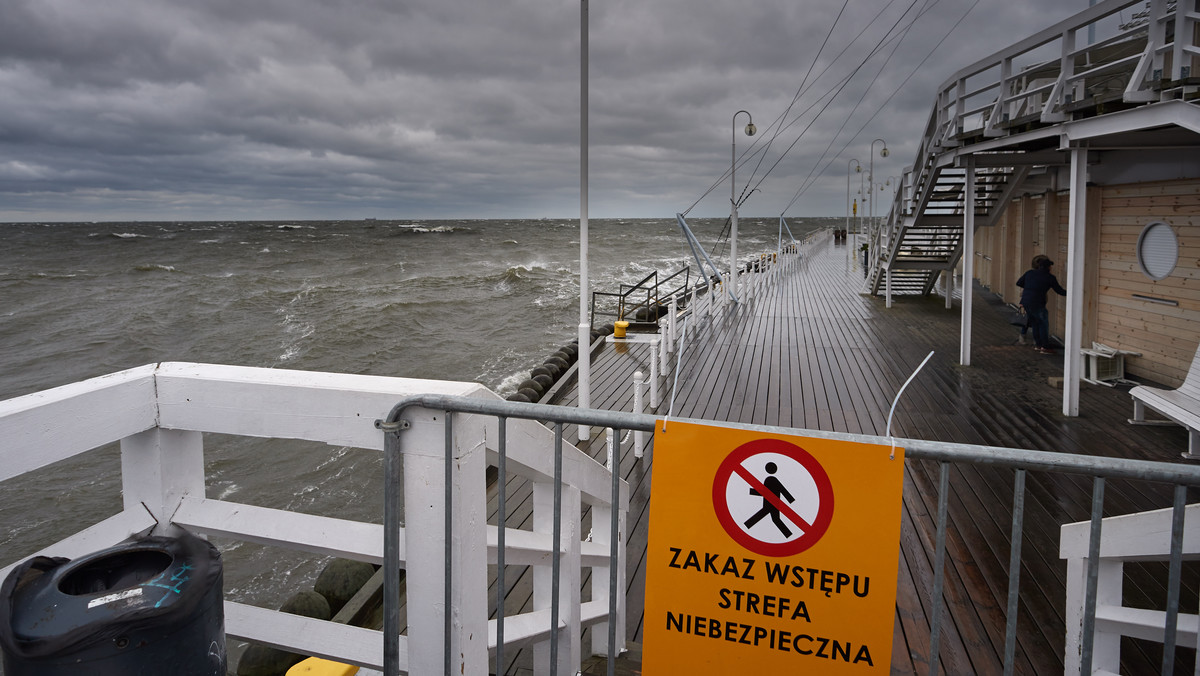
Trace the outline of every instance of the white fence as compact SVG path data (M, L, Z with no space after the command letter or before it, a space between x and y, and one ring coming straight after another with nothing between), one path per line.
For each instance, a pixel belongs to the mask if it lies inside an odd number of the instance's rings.
M1170 631L1172 609L1158 610L1127 607L1122 604L1123 569L1126 562L1169 561L1172 553L1173 508L1102 519L1095 587L1094 631L1092 649L1092 673L1115 674L1119 672L1121 636L1125 636L1163 643L1169 640L1189 648L1196 648L1200 618L1194 614L1178 614L1176 620L1177 634ZM1067 560L1067 580L1065 673L1080 673L1088 586L1088 559L1091 540L1091 522L1062 525L1060 533L1060 557ZM1200 555L1200 503L1184 508L1179 554L1183 559L1194 560Z
M198 533L380 564L385 561L383 525L265 508L206 497L203 433L306 440L356 448L383 450L385 438L375 425L399 399L416 394L461 396L498 401L498 396L476 384L182 363L163 362L0 402L0 482L117 441L121 446L122 511L36 553L73 558L111 546L131 536L150 532L170 534L173 524ZM554 491L555 434L538 422L511 419L506 425L508 469L534 483L533 529L504 528L506 563L534 568L534 611L508 618L505 645L533 645L535 656L544 654L550 638L549 569L554 563L562 572L558 635L562 645L555 673L576 673L580 664L582 627L608 621L610 550L607 528L595 528L590 539L581 530L581 507L591 505L594 524L612 512L611 475L600 463L570 445L562 449L562 536L557 548L552 541L555 518L544 497ZM400 670L420 674L443 672L445 537L444 412L410 408L404 445L406 522L400 534L399 564L407 569L408 604L417 618L400 640ZM453 449L453 633L449 638L455 673L488 674L488 654L496 650L496 620L489 620L488 565L496 561L500 528L487 522L486 467L496 463L497 419L484 415L456 414ZM383 667L383 633L225 601L227 636L377 669ZM628 487L619 483L618 588L624 589L624 517L628 504ZM580 603L582 570L592 568L592 602ZM624 645L624 594L619 594L615 649ZM593 648L606 650L606 631L596 630ZM551 672L549 660L535 661L539 674Z

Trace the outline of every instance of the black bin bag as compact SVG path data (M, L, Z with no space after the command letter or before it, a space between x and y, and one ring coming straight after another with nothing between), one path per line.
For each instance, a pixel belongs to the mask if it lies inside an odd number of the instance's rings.
M114 675L225 676L226 660L222 593L223 571L219 552L211 544L187 533L181 537L149 537L130 541L72 560L36 556L15 568L0 587L0 646L5 676Z

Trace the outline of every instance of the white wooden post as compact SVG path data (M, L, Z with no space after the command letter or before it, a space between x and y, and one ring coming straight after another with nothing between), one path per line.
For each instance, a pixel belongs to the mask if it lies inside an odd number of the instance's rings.
M614 429L610 427L606 429L606 451L607 455L606 462L606 467L610 472L613 471L614 462L618 462L620 441L616 437Z
M945 306L947 310L952 309L952 298L954 283L954 270L952 266L943 271L945 291Z
M974 271L975 185L975 170L973 159L969 155L966 159L966 171L964 187L964 215L962 257L963 266L961 310L960 365L970 366L972 333L972 288Z
M639 414L644 413L643 390L644 384L642 371L636 371L633 376L634 384L634 413ZM634 450L635 458L641 459L643 455L644 433L642 430L634 430Z
M409 674L442 673L443 665L445 546L445 412L413 408L405 413L412 427L405 431L402 445L405 506L405 551L407 575L407 606L421 611L410 612L408 626ZM467 420L468 416L456 416L451 480L453 536L450 655L453 673L486 673L488 666L488 616L485 466L485 448L480 425Z
M885 271L885 308L892 308L892 271L889 265Z
M1079 673L1081 665L1082 633L1087 571L1087 557L1068 559L1065 617L1066 629L1064 660L1064 673ZM1121 561L1102 558L1099 562L1096 606L1120 606L1122 602L1123 565ZM1093 653L1092 668L1094 672L1115 673L1119 672L1120 634L1104 632L1099 622L1095 627L1093 635Z
M153 428L121 440L121 457L123 504L124 510L147 510L158 522L154 532L161 535L171 535L169 526L172 516L185 496L205 498L205 484L202 434L198 432Z
M659 371L658 363L654 356L657 351L658 343L658 339L654 339L651 344L651 353L652 357L650 361L651 369L650 379L651 397L651 407L656 408L660 405Z
M1069 225L1066 286L1067 290L1064 347L1063 414L1067 416L1079 416L1079 395L1082 360L1081 349L1084 279L1087 186L1086 181L1088 152L1086 148L1071 148Z
M670 369L669 366L668 347L670 343L669 337L664 330L660 335L656 342L658 361L660 365L660 370L665 373L669 373Z
M558 633L557 662L552 672L550 662L550 640L534 643L534 673L540 676L569 676L578 672L582 654L582 638L579 630L580 622L581 588L580 555L581 547L580 529L581 497L578 489L564 484L561 490L561 538L558 544L560 553L560 570L558 616L559 622L565 625ZM553 482L534 482L534 532L552 536L554 527ZM551 565L540 565L534 567L534 610L545 610L551 608L553 578ZM486 660L483 670L462 673L486 673Z
M611 544L610 535L610 520L612 511L617 506L592 505L592 540L608 549ZM593 600L605 600L609 598L609 567L605 566L593 566L591 574L591 596ZM625 544L624 540L626 511L621 509L618 514L618 533L617 590L625 590ZM625 650L626 639L625 632L625 594L619 591L616 595L617 605L617 615L614 619L616 632L615 653L618 655ZM608 622L600 622L592 626L592 641L591 650L593 654L607 654Z
M667 338L666 343L668 353L674 353L676 348L675 343L677 339L676 330L676 319L678 310L676 297L672 296L670 300L667 328Z

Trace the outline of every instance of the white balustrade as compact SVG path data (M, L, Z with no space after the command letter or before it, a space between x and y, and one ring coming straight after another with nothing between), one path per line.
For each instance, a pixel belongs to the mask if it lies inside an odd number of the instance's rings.
M373 426L400 399L417 393L500 400L498 396L478 384L184 363L165 363L138 368L0 402L0 482L120 441L123 509L38 552L25 553L73 558L109 547L133 535L174 533L181 527L197 533L380 564L384 559L382 525L206 498L203 433L300 440L383 451L384 434ZM534 566L534 609L505 619L505 644L534 644L536 673L549 673L551 563L556 550L561 562L559 652L555 674L574 674L580 669L582 627L594 625L592 650L607 650L609 574L609 516L618 509L617 652L624 648L625 525L629 486L620 481L619 505L611 505L611 472L583 452L564 442L561 541L553 544L554 433L537 422L510 418L506 421L508 469L529 479L534 485L533 531L506 528L506 564ZM400 558L407 571L407 600L411 622L400 646L401 669L411 673L442 673L444 565L443 509L445 482L445 412L415 408L405 411L410 428L403 432L405 521ZM488 655L495 650L496 620L489 620L488 566L497 560L498 525L488 525L485 468L496 461L498 422L494 416L454 413L452 515L454 530L451 652L456 673L489 673ZM383 668L383 633L225 601L226 635L373 669ZM581 533L580 515L585 504L592 508L593 536L587 542ZM581 603L582 568L591 568L591 602ZM2 579L16 564L0 571Z

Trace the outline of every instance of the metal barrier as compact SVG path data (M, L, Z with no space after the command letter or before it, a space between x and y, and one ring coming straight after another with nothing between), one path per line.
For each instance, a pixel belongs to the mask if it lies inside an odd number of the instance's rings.
M612 317L613 321L628 320L632 317L639 322L657 322L659 316L660 308L674 299L681 301L686 299L690 285L690 267L684 267L660 280L658 271L653 272L634 284L620 284L618 292L592 292L591 324L594 329L597 317ZM639 313L643 314L644 319L638 319Z
M595 487L563 476L563 430L566 423L613 428L618 439L623 429L653 431L655 418L643 415L441 395L419 395L402 399L376 426L385 433L384 596L384 674L390 676L400 674L399 574L401 558L401 534L428 529L435 533L440 518L444 549L441 581L442 637L410 623L409 642L429 647L441 644L443 674L488 673L485 644L476 637L487 636L486 602L479 604L478 590L471 587L457 557L472 557L470 542L480 539L478 514L463 508L453 486L463 484L463 476L474 464L478 481L481 458L469 463L457 449L453 415L466 413L494 416L497 427L498 496L506 495L508 445L506 432L509 418L554 422L551 535L552 559L548 599L540 599L535 585L535 612L521 616L537 623L539 606L549 605L548 629L529 627L523 639L548 634L543 656L534 647L538 673L573 674L579 669L580 611L579 537L564 541L564 485L573 491L567 505L569 513L578 514L581 492L593 498L593 525L598 512L608 511L608 577L606 585L597 585L593 575L593 597L606 597L608 674L614 674L615 659L624 640L623 612L618 612L618 601L623 602L623 534L620 529L628 499L621 500L620 457L612 457L607 511ZM407 522L401 527L400 484L422 486L427 491L437 492L436 455L420 448L437 436L426 426L425 435L414 430L424 421L436 425L438 411L443 412L444 442L441 463L444 500L440 514L434 513L424 503L419 510L406 510ZM506 504L500 497L497 521L497 584L495 645L497 671L503 670L505 637ZM426 583L420 589L408 588L409 603L428 609L439 607L432 601L438 585ZM409 673L432 673L431 664L414 665L410 652ZM562 564L564 545L569 548L570 567L564 574ZM535 524L546 519L536 511L538 484L535 484ZM564 638L573 643L565 655L559 645ZM473 568L466 573L478 572L479 557L475 551ZM571 613L569 621L559 623L562 612ZM418 420L417 410L425 410L427 420ZM469 543L456 552L455 542ZM475 533L456 532L456 526ZM567 600L563 600L565 576ZM401 455L406 461L401 474Z
M223 603L227 636L373 669L383 669L386 644L390 673L441 674L461 647L461 673L486 674L492 645L503 663L506 646L532 643L539 673L575 673L580 667L580 628L608 623L604 638L596 628L593 649L614 654L624 644L623 593L624 569L624 524L629 490L617 474L561 440L562 422L585 421L628 429L646 429L653 419L536 405L515 408L477 384L183 363L150 365L0 402L0 482L120 441L121 512L92 524L60 523L53 527L72 534L39 551L4 553L76 558L140 534L188 530L199 534L385 565L389 605L388 633L279 612L232 600ZM206 497L204 433L306 441L386 452L388 529L381 524L285 510ZM497 464L501 483L519 473L534 486L533 530L504 528L506 504L497 526L489 526L485 505L487 464ZM529 566L534 576L534 612L505 619L502 603L495 623L488 622L487 565L493 555L502 578L505 565ZM406 640L397 625L399 566L406 566L411 621ZM381 434L372 421L399 401L409 404L393 410L412 426L408 431ZM404 443L405 529L398 528L400 442ZM596 527L590 542L581 540L579 518L586 504ZM592 602L581 603L582 568L592 568ZM560 419L557 436L533 420L548 414ZM458 631L446 633L444 624L427 620L448 608L444 616ZM451 465L445 466L443 449L427 450L449 441ZM505 422L470 413L499 411Z
M1104 483L1109 477L1168 483L1179 487L1200 486L1200 467L1185 465L907 439L898 439L803 430L805 435L875 444L892 444L904 447L907 459L938 461L940 470L931 638L931 674L937 674L946 542L949 466L963 463L1013 468L1015 475L1011 555L1005 648L1006 673L1011 673L1014 659L1026 473L1030 471L1076 474L1094 478L1091 551L1086 559L1087 585L1079 615L1084 621L1077 640L1081 648L1080 665L1091 665L1096 613L1096 579L1101 563L1099 542ZM561 431L564 424L585 424L625 430L653 430L656 419L652 416L509 402L499 402L439 396L415 397L398 404L381 427L389 433L388 456L397 459L404 411L414 406L437 410L479 413L497 416L501 420L510 417L552 421L556 430L556 464L561 462ZM1164 628L1171 631L1165 644L1164 664L1173 664L1175 618L1178 614L1179 574L1173 572ZM1177 547L1170 552L1172 571L1178 571L1183 552ZM1183 501L1177 500L1174 510L1176 526L1182 528ZM555 496L555 528L561 528L561 501ZM609 661L611 675L614 640L610 621ZM554 607L557 607L559 571L554 571ZM739 426L778 432L778 428ZM454 535L448 531L443 535L449 543ZM448 478L450 454L445 459ZM389 525L385 533L399 532ZM610 595L610 606L618 600ZM1182 541L1181 530L1174 538ZM617 615L610 608L610 618Z
M169 363L146 366L0 403L0 482L120 440L123 510L35 553L74 558L140 533L183 527L194 532L385 565L387 631L360 629L225 601L227 635L396 673L488 673L488 650L493 644L500 663L508 646L533 642L536 672L573 675L578 669L582 627L606 621L606 637L593 636L593 649L606 648L610 667L623 639L623 510L629 497L619 475L562 442L563 425L582 424L648 432L656 424L653 416L501 401L479 385L213 365ZM1006 672L1013 669L1027 472L1069 473L1093 478L1091 521L1062 527L1062 555L1070 561L1069 611L1080 627L1068 627L1068 653L1077 646L1081 673L1113 663L1113 635L1163 635L1164 673L1170 673L1177 644L1192 645L1198 617L1179 613L1179 572L1184 556L1200 552L1200 526L1185 520L1186 487L1200 486L1199 466L915 440L737 425L743 428L904 447L907 459L936 461L940 468L931 630L931 673L937 674L951 464L973 464L1012 469L1015 476L1005 652ZM202 432L301 440L386 452L385 526L206 498ZM1110 592L1122 559L1157 558L1169 560L1168 598L1162 612L1113 607ZM534 531L505 529L506 506L502 501L494 535L488 525L483 483L493 453L501 487L511 471L534 477ZM535 566L534 612L506 618L499 602L494 629L489 625L485 570L493 548L500 578L506 564ZM1175 485L1174 507L1158 513L1102 520L1105 481L1121 478ZM408 640L402 644L398 616L398 572L402 562L408 569L409 606L442 621L410 623ZM592 506L592 524L608 523L585 543L576 531L583 503ZM581 566L609 574L592 574L592 601L581 603ZM407 506L401 531L399 504L401 458ZM373 427L371 411L392 412ZM551 421L554 433L533 421ZM1144 545L1155 532L1161 543Z

